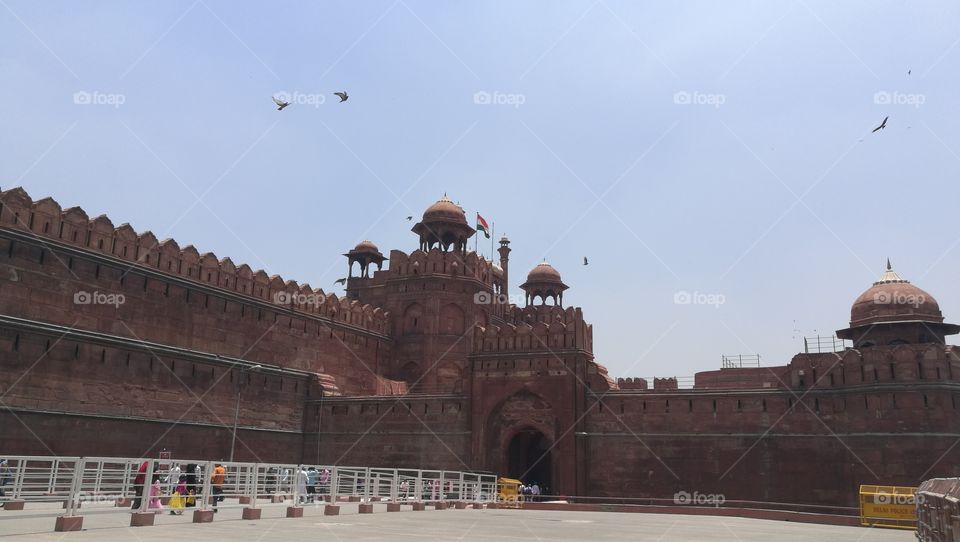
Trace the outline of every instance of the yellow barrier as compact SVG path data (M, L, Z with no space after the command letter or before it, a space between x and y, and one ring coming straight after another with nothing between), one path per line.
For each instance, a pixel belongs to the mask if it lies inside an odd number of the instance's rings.
M916 496L917 487L907 487L867 485L861 485L859 494L861 526L889 527L915 530L917 527Z
M519 506L522 496L519 489L522 484L521 480L512 479L504 477L500 477L497 482L498 490L498 501L503 504L510 506Z

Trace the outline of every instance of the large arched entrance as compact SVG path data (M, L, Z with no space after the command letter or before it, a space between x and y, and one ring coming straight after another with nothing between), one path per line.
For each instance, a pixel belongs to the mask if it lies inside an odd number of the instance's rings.
M552 487L552 466L550 448L550 444L543 433L534 429L524 429L513 436L508 445L506 452L507 456L508 476L522 481L526 484L532 484L536 482L542 489Z

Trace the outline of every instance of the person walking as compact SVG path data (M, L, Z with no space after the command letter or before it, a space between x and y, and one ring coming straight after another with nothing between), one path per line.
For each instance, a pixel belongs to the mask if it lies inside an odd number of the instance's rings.
M318 479L318 472L315 467L312 466L307 469L307 482L306 491L308 499L311 503L315 502L316 494L316 487Z
M137 476L135 477L134 484L134 490L135 496L131 508L133 510L137 510L141 507L145 486L146 473L149 461L143 461L139 468Z
M323 468L320 474L319 482L321 486L321 494L331 494L330 487L329 487L331 476L329 469Z
M160 475L154 474L153 476L149 495L150 497L148 505L148 509L153 511L156 514L162 513L163 507L160 497L161 489Z
M198 488L197 464L188 464L186 467L186 473L184 473L186 490L184 496L195 496L199 493ZM191 507L195 506L195 499L186 498L185 501L185 507Z
M169 500L168 507L169 505L171 515L182 515L184 507L186 506L187 495L186 482L186 475L181 474Z
M9 465L7 459L0 459L0 497L6 496L4 486L9 484L13 476L12 469Z
M211 479L211 488L213 496L213 509L215 513L218 512L217 503L223 501L224 497L222 496L226 475L226 469L220 464L216 462Z
M297 497L296 500L296 506L307 501L308 473L302 465L297 467L296 478L296 488L295 492Z

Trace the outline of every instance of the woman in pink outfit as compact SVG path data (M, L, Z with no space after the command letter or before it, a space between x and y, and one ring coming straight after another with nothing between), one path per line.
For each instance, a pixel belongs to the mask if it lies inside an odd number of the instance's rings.
M160 499L161 488L159 475L154 475L149 495L150 495L150 501L149 499L148 509L153 510L155 514L159 514L164 509Z

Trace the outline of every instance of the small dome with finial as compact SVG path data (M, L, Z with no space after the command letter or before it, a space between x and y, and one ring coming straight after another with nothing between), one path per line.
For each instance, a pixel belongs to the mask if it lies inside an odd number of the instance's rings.
M938 304L932 295L912 284L894 271L888 258L885 271L876 282L856 299L851 308L851 327L881 322L889 322L911 320L939 323L944 320Z

